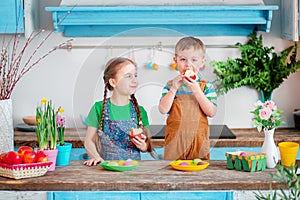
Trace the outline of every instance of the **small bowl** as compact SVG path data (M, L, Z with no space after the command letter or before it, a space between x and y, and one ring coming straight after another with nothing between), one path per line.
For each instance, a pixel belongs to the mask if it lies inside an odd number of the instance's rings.
M27 116L23 117L24 124L25 123L32 126L36 125L36 116Z

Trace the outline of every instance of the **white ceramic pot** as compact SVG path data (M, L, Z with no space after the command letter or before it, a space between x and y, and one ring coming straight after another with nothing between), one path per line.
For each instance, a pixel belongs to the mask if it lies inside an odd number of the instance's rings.
M265 137L261 150L261 152L266 154L267 158L266 157L267 164L267 168L275 168L277 164L279 159L279 155L277 147L275 144L274 139L274 133L275 129L270 130L264 129L264 133Z
M0 154L3 153L14 150L14 133L13 124L12 105L12 100L10 99L6 99L8 100L0 100L0 146Z

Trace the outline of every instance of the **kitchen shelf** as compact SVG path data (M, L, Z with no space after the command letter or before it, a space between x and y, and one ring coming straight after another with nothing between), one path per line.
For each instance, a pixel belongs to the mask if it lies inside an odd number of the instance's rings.
M255 29L262 31L269 32L271 25L273 11L278 9L278 6L272 5L240 5L236 6L232 5L220 6L68 6L46 7L46 11L52 12L52 17L54 28L57 33L62 32L65 37L97 37L124 36L178 36L182 35L205 36L247 36Z

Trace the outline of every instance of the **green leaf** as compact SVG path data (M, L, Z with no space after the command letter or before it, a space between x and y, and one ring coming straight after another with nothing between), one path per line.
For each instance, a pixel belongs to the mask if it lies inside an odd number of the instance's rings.
M261 90L266 91L272 91L280 86L289 75L297 71L300 67L300 61L296 61L297 53L297 43L280 52L279 54L275 52L273 47L264 46L263 43L262 35L258 36L256 31L255 31L249 35L249 41L245 44L237 43L235 46L239 48L241 52L240 58L234 58L236 59L229 58L225 61L213 61L210 63L213 68L216 75L215 84L217 94L224 94L233 89L243 86L249 86L259 91Z

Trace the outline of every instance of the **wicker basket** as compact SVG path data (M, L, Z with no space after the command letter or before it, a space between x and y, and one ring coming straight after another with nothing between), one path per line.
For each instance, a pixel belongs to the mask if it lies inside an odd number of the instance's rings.
M20 164L14 165L10 165L2 163L0 163L0 176L16 179L28 178L42 176L47 172L52 162L40 162L40 163Z
M254 152L245 152L246 155L244 156L240 156L238 152L238 155L237 152L228 152L226 153L227 163L227 168L230 169L234 169L240 171L253 172L260 171L264 171L266 168L266 154Z

